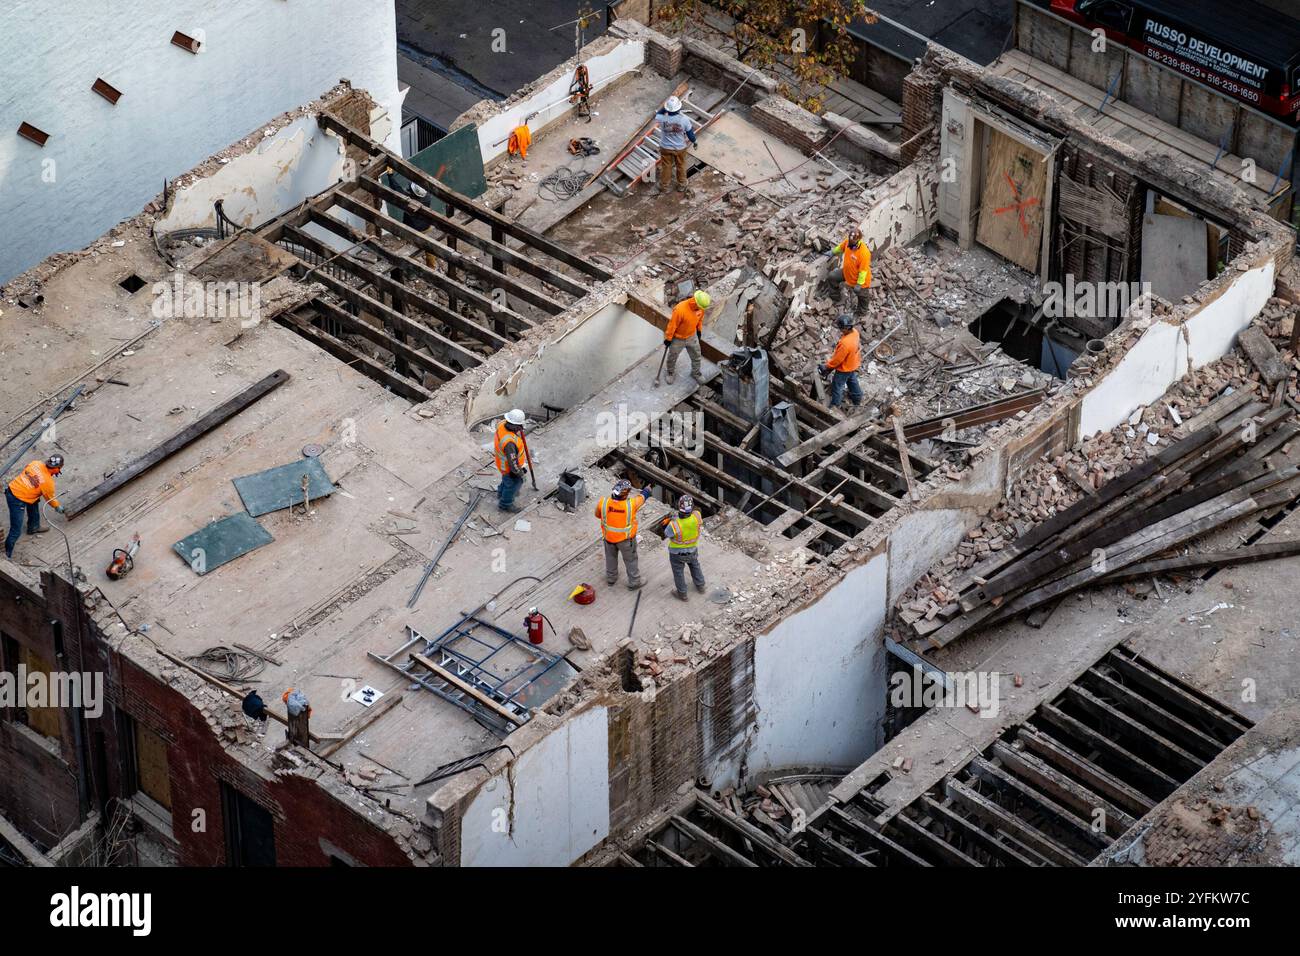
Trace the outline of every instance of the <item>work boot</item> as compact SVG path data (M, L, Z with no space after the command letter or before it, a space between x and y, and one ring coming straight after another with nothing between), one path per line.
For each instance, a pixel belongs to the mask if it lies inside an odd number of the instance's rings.
M702 584L696 584L695 587L698 593L702 594L706 592L706 585Z
M628 589L633 591L638 590L643 587L645 583L644 580L638 580L634 582L629 581L627 585Z
M688 601L688 593L681 591L679 591L674 588L672 592L675 597L680 600L684 602Z
M520 506L512 504L508 506L504 506L499 504L498 509L503 512L512 514L521 512L523 510Z
M675 373L669 372L665 378L665 382L670 385L674 383L675 379Z
M48 532L50 528L46 526L42 526L34 528L30 528L26 531L28 535L36 535Z
M617 584L618 578L616 577L611 578L606 576L606 582L607 586L611 587Z
M677 191L681 193L684 197L689 198L693 198L693 193L691 189L685 185L680 185Z
M691 375L694 380L698 383L703 383L705 379L701 372L692 372Z

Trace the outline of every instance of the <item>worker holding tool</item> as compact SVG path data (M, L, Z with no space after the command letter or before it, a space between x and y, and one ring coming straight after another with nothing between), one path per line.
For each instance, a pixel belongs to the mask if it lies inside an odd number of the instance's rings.
M63 514L63 508L56 496L55 476L59 475L65 462L61 455L55 454L43 461L37 459L28 463L19 475L10 482L5 492L9 513L10 528L5 543L6 558L12 559L16 544L23 532L25 516L28 535L42 534L50 529L40 525L40 502L43 497L53 509Z
M499 510L513 514L521 510L514 502L517 492L524 482L524 477L527 472L525 465L527 457L523 437L526 418L522 409L511 409L497 425L494 442L495 463L501 475L501 480L497 490Z
M626 568L628 590L638 590L645 582L640 578L636 542L638 530L637 514L651 492L647 486L639 494L631 495L631 482L620 478L613 486L611 495L600 499L595 507L595 516L600 519L604 542L606 584L612 586L618 582L618 559L621 554Z
M675 171L678 191L689 197L691 193L686 184L686 160L687 140L694 147L696 140L693 121L681 111L682 104L678 96L670 96L655 116L659 137L659 149L660 153L657 172L657 196L665 193Z
M701 370L702 354L702 323L706 311L711 305L711 297L701 289L677 304L672 311L665 333L664 343L667 357L667 383L672 384L675 378L674 372L680 352L684 349L689 353L693 377L697 382L704 381Z
M845 240L828 252L827 256L842 256L842 270L843 284L841 292L841 307L847 310L853 308L856 301L856 312L860 316L866 313L869 302L870 287L872 283L871 260L871 253L863 241L861 229L853 228Z
M842 333L831 357L821 371L824 377L831 377L831 388L830 407L838 407L841 403L847 386L852 405L860 406L864 396L858 377L858 370L861 364L860 336L853 315L842 314L836 322Z
M670 564L674 580L674 594L679 600L688 601L685 570L689 569L691 578L697 592L705 593L705 580L698 557L698 544L703 516L694 507L693 497L683 494L677 501L677 514L666 516L661 522L657 532L667 541Z

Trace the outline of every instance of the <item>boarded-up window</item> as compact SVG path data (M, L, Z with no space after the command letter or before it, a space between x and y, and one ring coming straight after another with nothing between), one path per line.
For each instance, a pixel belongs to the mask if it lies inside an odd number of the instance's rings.
M170 775L166 742L156 733L135 721L134 734L137 787L139 791L167 809L171 809Z
M52 667L45 659L25 646L18 644L18 662L25 666L28 683L26 688L19 688L20 693L26 693L27 706L19 713L25 716L25 722L32 729L48 737L61 739L60 709L56 706L48 706L49 697L53 690L49 681ZM31 676L38 673L45 675L45 698L47 706L31 706L33 691Z

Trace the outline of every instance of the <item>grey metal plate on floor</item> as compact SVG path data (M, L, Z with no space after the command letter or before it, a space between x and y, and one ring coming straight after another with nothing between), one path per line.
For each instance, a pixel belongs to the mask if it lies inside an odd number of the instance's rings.
M303 458L296 461L261 472L232 480L249 515L254 517L304 503L303 478L308 478L307 498L311 501L330 495L335 489L318 458Z
M175 543L172 547L197 574L202 575L249 552L272 542L274 537L248 514L242 512L216 521Z

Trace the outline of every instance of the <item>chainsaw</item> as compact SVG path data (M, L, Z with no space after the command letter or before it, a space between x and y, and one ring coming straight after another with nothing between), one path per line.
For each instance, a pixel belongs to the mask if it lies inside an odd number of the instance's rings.
M127 576L133 569L134 563L133 559L140 546L140 537L138 533L133 535L131 543L127 549L118 548L113 551L112 559L105 572L108 577L113 580L119 580Z

